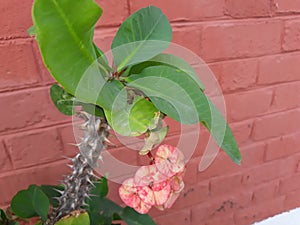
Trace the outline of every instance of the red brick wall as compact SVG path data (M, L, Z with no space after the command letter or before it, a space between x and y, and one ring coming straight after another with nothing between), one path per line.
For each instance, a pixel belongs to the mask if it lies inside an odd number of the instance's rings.
M192 50L204 59L211 67L217 77L224 92L227 105L228 119L241 149L243 157L242 166L235 166L225 154L221 153L210 167L202 173L197 170L205 140L201 142L193 158L187 165L186 188L173 209L163 212L153 210L151 214L159 224L198 225L246 225L300 205L300 71L300 0L294 0L159 0L98 0L105 11L96 32L96 41L102 48L107 49L118 26L130 13L142 7L152 4L161 8L172 22L174 33L174 41ZM43 66L34 40L26 34L26 29L32 24L30 15L32 0L2 0L0 8L0 156L0 205L6 207L14 193L32 183L56 183L67 170L66 161L61 155L74 155L74 148L66 144L73 141L70 119L58 113L49 99L49 88L53 81ZM114 199L119 200L116 193L117 185L112 185L110 195ZM172 139L178 139L178 129L173 128ZM203 133L204 140L208 134ZM114 152L121 153L121 149Z

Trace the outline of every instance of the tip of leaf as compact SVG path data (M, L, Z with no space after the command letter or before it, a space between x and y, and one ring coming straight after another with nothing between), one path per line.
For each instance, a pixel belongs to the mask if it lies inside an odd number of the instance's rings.
M32 37L33 36L36 34L34 25L31 26L31 27L27 29L27 31L28 35Z
M239 156L235 156L234 158L231 159L238 165L241 165L242 158L239 154Z

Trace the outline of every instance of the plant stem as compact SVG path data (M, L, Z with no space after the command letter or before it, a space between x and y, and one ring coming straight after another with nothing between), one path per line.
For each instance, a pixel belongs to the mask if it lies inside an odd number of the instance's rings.
M105 119L88 114L84 112L79 112L78 116L82 118L85 122L81 127L85 135L82 139L82 142L78 146L80 152L71 160L73 164L71 165L72 173L66 177L62 183L65 188L61 193L61 196L57 199L60 205L52 211L44 225L53 225L62 218L69 215L74 211L82 211L84 206L86 206L85 201L89 194L93 186L92 180L94 176L93 169L97 166L97 162L100 157L101 151L106 147L105 142L109 134L108 130L109 128Z

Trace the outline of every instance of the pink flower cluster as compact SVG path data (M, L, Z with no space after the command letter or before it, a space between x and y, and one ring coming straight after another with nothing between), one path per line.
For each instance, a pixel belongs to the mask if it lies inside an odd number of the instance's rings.
M154 164L147 166L143 166L139 168L134 177L129 179L125 180L119 190L119 195L125 204L133 208L138 212L142 214L146 213L154 206L161 210L171 207L179 196L184 187L183 177L185 168L184 157L183 153L175 147L168 145L161 145L158 149L154 160Z

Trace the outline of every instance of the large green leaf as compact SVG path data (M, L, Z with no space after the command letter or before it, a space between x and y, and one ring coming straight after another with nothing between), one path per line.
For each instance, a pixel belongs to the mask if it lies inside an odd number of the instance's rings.
M156 114L159 110L149 101L142 97L136 96L132 104L126 104L126 107L120 110L115 110L109 111L105 111L106 117L109 123L115 131L121 135L126 136L136 136L140 135L145 132L151 126L151 122L153 121Z
M127 224L128 225L156 225L156 223L152 220L150 216L146 214L140 214L138 213L133 209L129 207L125 207L120 215L120 216Z
M183 59L174 55L168 54L160 54L148 60L148 61L137 64L129 68L126 75L134 74L138 74L142 72L142 70L148 67L155 66L159 66L163 65L172 67L182 71L189 75L190 75L203 91L205 88L203 84L200 80L197 74L191 65Z
M82 106L82 109L90 114L95 115L100 117L104 117L104 112L102 108L96 105L89 103L85 103L77 101L76 98L68 93L62 88L56 84L55 84L51 86L50 91L50 95L52 100L54 104L60 112L66 115L75 115L74 106ZM110 94L114 92L106 92L106 94ZM106 99L102 102L106 102L106 105L108 105ZM120 92L118 91L118 89L116 93Z
M239 150L235 140L229 127L221 113L205 95L202 91L198 83L190 76L181 70L166 66L155 66L144 69L139 75L133 75L127 78L128 86L136 88L144 92L151 100L158 109L179 122L187 124L194 124L200 121L207 127L218 144L232 159L235 163L240 163L241 158Z
M48 68L54 77L69 93L74 94L78 83L81 77L90 65L95 61L96 57L93 44L93 28L96 22L102 14L102 10L98 6L93 0L83 0L79 1L63 0L35 0L33 8L33 19L36 33L36 37L45 63Z
M94 182L93 181L94 186L92 190L91 191L91 195L102 198L106 197L108 193L108 183L107 178L103 177L101 179ZM89 198L87 201L89 202Z
M71 95L64 91L65 90L56 84L55 84L51 86L50 91L50 96L54 104L60 112L66 115L74 115L74 109L73 111L74 103L74 96Z
M106 198L98 197L93 197L91 202L90 203L88 208L88 212L90 217L91 225L97 225L101 224L106 225L110 225L116 216L117 215L119 215L122 210L122 207L110 200Z
M66 217L65 217L58 221L55 225L90 225L90 221L88 213L81 213L78 215L73 215Z
M62 186L43 185L40 188L48 198L50 202L53 207L58 207L58 200L56 198L61 196L61 194L60 192L64 190L64 187Z
M0 210L0 224L4 224L7 223L8 220L5 212L1 209Z
M35 185L31 185L27 190L22 190L17 193L13 198L11 204L11 208L14 213L18 216L22 218L29 218L37 216L40 216L44 222L47 218L47 215L50 208L50 204L48 198L39 187Z
M97 59L102 54L93 43L94 25L101 15L103 10L92 0L82 0L78 1L68 0L35 0L33 8L33 18L37 41L45 64L53 76L62 86L67 92L73 95L80 101L88 103L93 103L103 107L110 107L105 100L107 96L112 96L111 92L118 91L118 87L112 87L119 84L112 82L108 83L109 88L104 88L107 80L106 78L109 72L106 65L101 64L106 61Z
M130 16L120 27L113 41L112 46L114 61L117 66L118 72L127 66L137 63L145 61L151 58L165 50L168 46L172 38L172 30L169 22L165 15L161 11L161 10L153 6L151 6L141 9Z

